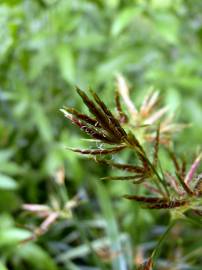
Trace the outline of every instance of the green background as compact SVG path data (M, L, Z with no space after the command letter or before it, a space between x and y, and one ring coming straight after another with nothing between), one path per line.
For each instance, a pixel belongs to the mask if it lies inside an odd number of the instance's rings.
M192 124L191 128L185 129L177 139L177 148L184 154L194 153L201 144L202 128L201 122L202 116L202 0L196 0L124 0L93 1L77 0L9 0L0 2L0 174L0 256L1 262L0 269L49 269L68 269L72 270L85 269L112 269L117 270L134 269L134 253L140 243L152 248L157 235L166 226L167 214L158 213L142 210L135 204L126 202L119 198L129 186L115 183L106 185L96 180L111 171L66 150L64 146L83 147L87 144L81 140L82 134L67 121L59 111L64 104L85 111L84 107L74 90L76 85L85 90L92 87L112 109L114 105L113 98L115 86L115 75L119 72L125 76L129 83L133 100L139 104L150 85L161 91L162 102L169 105L179 121ZM22 203L35 203L46 204L53 197L62 202L64 191L71 198L78 192L83 192L87 198L87 202L79 206L71 220L61 220L51 228L49 232L35 241L19 247L18 241L30 235L26 226L31 228L42 220L23 214L21 208ZM167 256L163 252L162 256L172 259L174 247L180 252L179 259L181 269L201 269L202 261L196 256L185 262L183 258L192 251L201 248L200 230L189 226L186 230L182 225L179 237L167 242ZM117 251L122 243L124 247L123 255L114 260L106 263L90 249L98 240L101 244L111 239ZM54 182L55 173L60 167L65 167L66 188L58 189Z

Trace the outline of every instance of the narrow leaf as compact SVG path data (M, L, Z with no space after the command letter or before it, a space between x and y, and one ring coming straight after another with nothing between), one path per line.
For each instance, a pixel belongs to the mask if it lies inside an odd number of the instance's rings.
M14 179L7 175L1 174L0 175L0 189L11 190L13 190L17 188L18 186L18 185Z

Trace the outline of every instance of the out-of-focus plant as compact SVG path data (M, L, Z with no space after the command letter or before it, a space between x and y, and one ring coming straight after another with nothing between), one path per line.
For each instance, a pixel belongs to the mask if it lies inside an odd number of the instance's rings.
M160 99L159 96L159 91L151 89L145 97L139 110L137 108L131 100L129 93L129 89L126 81L123 76L119 75L117 77L117 91L115 99L117 112L119 113L119 121L123 124L129 128L133 129L137 128L138 139L143 143L148 141L153 142L156 137L156 132L155 128L160 121L161 125L159 127L159 142L163 144L167 145L172 142L171 135L174 134L184 128L187 125L176 123L174 123L174 114L168 114L169 108L168 106L161 107L159 108ZM127 115L123 113L120 102L120 95L128 112ZM141 133L141 127L143 127Z
M171 228L180 220L187 219L186 213L191 210L200 216L202 212L202 187L201 174L196 174L201 160L202 154L199 154L191 165L188 170L186 160L177 156L177 151L172 149L168 141L171 140L170 133L176 132L181 127L176 124L172 124L171 119L165 118L163 121L161 118L166 112L165 108L156 110L155 105L157 102L158 96L157 92L148 95L145 99L139 111L137 109L130 99L127 87L123 78L118 76L118 88L128 109L129 115L122 110L119 93L116 93L116 107L117 111L115 115L99 97L95 92L91 91L93 100L83 91L77 88L77 91L93 117L87 114L83 114L72 108L65 108L61 110L70 121L91 137L91 141L96 143L96 147L91 149L69 148L73 151L85 155L94 156L96 161L129 173L128 175L116 176L108 176L102 179L109 180L114 180L129 181L136 185L140 185L145 187L145 191L142 195L136 194L123 195L124 198L140 203L144 208L153 209L168 209L171 215L170 223L167 230L160 238L156 247L148 260L141 269L148 270L152 269L153 262L165 237ZM124 151L131 151L135 153L136 157L135 164L121 163L116 163L108 159L106 155L114 155ZM166 150L174 167L169 172L161 161L159 150L161 143L166 143ZM155 136L150 134L156 130Z

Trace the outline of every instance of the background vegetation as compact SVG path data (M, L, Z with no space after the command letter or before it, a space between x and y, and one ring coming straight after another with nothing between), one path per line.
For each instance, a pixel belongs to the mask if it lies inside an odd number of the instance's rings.
M110 269L119 270L132 269L141 257L141 247L149 250L154 246L154 242L166 225L167 216L166 212L151 212L147 210L140 210L137 205L119 198L125 190L131 188L126 185L114 183L106 184L97 180L101 177L110 174L110 169L95 163L66 150L64 146L81 147L86 145L81 139L81 135L63 116L59 111L63 104L85 110L74 89L76 84L83 89L93 88L112 109L114 105L113 98L115 83L115 74L120 71L130 83L132 98L138 105L150 86L159 89L162 95L162 103L170 105L170 111L176 113L176 119L182 122L192 123L192 127L184 130L180 135L176 136L177 151L190 156L201 145L202 125L202 71L201 67L202 51L202 1L198 0L125 0L91 1L83 0L5 0L0 2L0 116L1 149L0 154L0 270L13 269L17 270L30 269L68 269L72 270L85 269ZM202 242L200 230L192 226L179 225L166 243L162 253L159 269L201 269L202 263L200 254ZM18 242L30 236L30 230L41 223L41 219L24 214L21 209L22 203L53 204L63 204L78 193L85 197L85 202L78 206L71 217L60 220L53 225L48 232L34 241L19 246ZM112 241L112 250L123 250L123 255L117 256L104 249L107 241ZM63 168L65 172L65 185L57 183L62 176ZM94 247L101 247L100 252L93 252Z

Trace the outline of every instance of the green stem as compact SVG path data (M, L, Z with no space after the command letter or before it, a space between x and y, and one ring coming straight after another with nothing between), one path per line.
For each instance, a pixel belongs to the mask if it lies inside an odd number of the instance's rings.
M137 150L137 146L135 144L131 143L131 141L130 140L126 140L126 145L130 148L136 152L141 152L148 164L151 169L158 179L160 183L159 185L158 181L154 181L154 182L157 187L162 193L164 196L169 197L169 191L167 186L163 180L161 178L159 174L156 169L147 157L147 156L142 146L140 146ZM160 184L162 185L164 190L165 190L165 194L160 185Z
M160 237L158 242L155 248L152 253L151 258L154 260L158 253L163 241L164 241L168 234L175 224L176 224L177 220L176 219L172 221L171 222L166 230L161 237Z
M153 172L157 177L161 184L165 190L166 195L169 197L170 193L169 195L169 191L167 187L167 186L161 178L155 167L153 165L149 160L148 158L148 162L150 166L153 171Z

